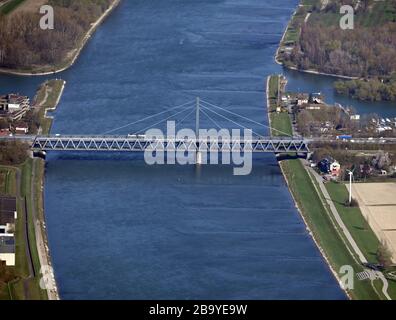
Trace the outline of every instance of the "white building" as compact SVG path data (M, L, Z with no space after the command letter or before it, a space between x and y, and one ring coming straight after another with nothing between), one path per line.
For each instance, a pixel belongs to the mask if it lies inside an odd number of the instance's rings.
M4 261L6 264L6 266L15 266L15 241L13 236L0 236L0 261Z

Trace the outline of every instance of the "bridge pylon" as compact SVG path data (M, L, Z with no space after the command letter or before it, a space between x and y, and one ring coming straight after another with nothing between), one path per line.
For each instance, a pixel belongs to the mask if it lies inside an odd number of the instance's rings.
M200 99L198 96L196 99L196 126L195 130L196 134L197 144L196 158L195 159L196 165L200 165L203 163L202 160L202 154L200 150L199 149L199 137L200 119Z

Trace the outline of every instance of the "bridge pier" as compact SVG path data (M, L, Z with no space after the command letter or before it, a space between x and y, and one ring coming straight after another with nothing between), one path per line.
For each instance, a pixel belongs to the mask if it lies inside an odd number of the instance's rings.
M196 154L196 165L201 165L203 163L202 159L202 155L201 151L197 151Z

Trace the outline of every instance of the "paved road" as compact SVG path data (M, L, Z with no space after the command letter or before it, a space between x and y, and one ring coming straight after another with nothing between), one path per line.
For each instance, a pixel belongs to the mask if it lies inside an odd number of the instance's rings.
M359 259L362 264L366 263L368 262L364 255L358 246L350 233L348 229L345 225L336 208L324 184L323 177L318 174L313 168L307 166L307 162L303 162L304 165L307 169L315 178L326 201L330 208L330 210L339 227L342 231L345 237L350 245L352 249ZM378 278L382 280L383 284L382 292L388 300L392 300L391 299L387 291L388 289L388 282L382 272L377 271L376 274Z

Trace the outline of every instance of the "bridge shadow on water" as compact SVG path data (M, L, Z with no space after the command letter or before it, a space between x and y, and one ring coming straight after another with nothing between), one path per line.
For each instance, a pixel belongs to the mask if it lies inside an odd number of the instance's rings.
M279 161L287 160L298 159L306 159L306 155L304 154L299 154L293 153L295 154L276 154L276 159Z

